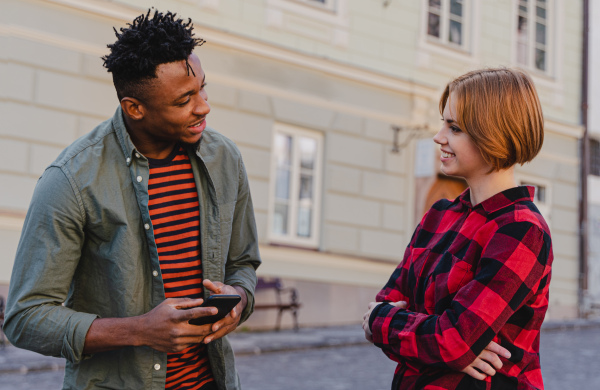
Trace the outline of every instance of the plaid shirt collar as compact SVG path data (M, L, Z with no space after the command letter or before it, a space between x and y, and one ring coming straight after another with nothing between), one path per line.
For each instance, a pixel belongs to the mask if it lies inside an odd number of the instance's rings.
M533 203L535 192L535 187L531 186L517 186L519 187L514 187L501 192L493 196L474 206L472 204L470 200L470 189L468 188L458 197L454 201L455 204L462 203L466 208L473 209L482 208L486 214L489 214L514 204L521 201L532 201Z

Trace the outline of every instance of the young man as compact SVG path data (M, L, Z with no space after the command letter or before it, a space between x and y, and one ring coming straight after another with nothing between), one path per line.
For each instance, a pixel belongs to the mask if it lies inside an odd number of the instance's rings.
M110 54L104 57L106 67L112 74L120 104L114 116L64 150L42 175L35 190L22 233L10 285L5 332L15 346L67 359L63 389L240 389L232 351L225 337L252 313L256 270L260 263L255 223L247 178L240 153L232 142L205 125L210 108L205 87L205 74L193 49L205 41L193 37L191 21L184 22L172 13L149 12L118 32ZM243 299L224 319L210 325L194 326L187 321L216 313L215 307L198 307L211 294L238 294Z

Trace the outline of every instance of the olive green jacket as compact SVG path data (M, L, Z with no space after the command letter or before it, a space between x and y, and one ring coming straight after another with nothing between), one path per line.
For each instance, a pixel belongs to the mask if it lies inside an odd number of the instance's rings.
M14 345L44 354L66 358L64 389L164 389L168 354L146 347L131 347L85 356L83 350L86 335L91 324L98 317L129 317L144 314L165 300L164 289L148 206L149 161L137 151L126 130L120 106L113 117L73 143L46 170L38 181L24 225L11 278L4 332ZM240 321L246 320L253 310L256 279L255 269L260 265L256 227L247 177L240 153L232 142L212 129L206 129L198 145L188 149L199 196L203 277L242 287L248 295L248 303ZM208 344L208 355L216 382L221 390L240 389L232 349L224 337Z

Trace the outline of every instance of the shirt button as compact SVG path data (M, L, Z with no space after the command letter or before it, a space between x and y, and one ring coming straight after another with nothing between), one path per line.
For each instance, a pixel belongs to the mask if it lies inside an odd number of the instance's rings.
M139 158L142 156L138 153L135 153L135 155L138 159Z
M155 270L152 272L153 276L156 276L154 277L158 276L158 271Z
M138 182L140 182L144 179L140 176L138 176L137 179Z
M126 162L128 165L131 161L131 158L128 157L126 160Z
M160 364L155 364L154 367L154 369L158 371L158 369L159 371L161 367Z
M144 227L147 231L148 230L150 229L150 225L149 224L145 224Z

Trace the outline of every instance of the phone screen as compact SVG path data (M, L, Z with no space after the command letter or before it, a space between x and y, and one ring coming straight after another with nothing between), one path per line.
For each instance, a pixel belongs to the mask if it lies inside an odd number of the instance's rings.
M215 307L218 309L218 313L214 315L201 317L190 320L189 319L189 323L195 325L200 325L211 324L223 318L240 302L241 298L239 295L212 295L204 301L201 307Z

